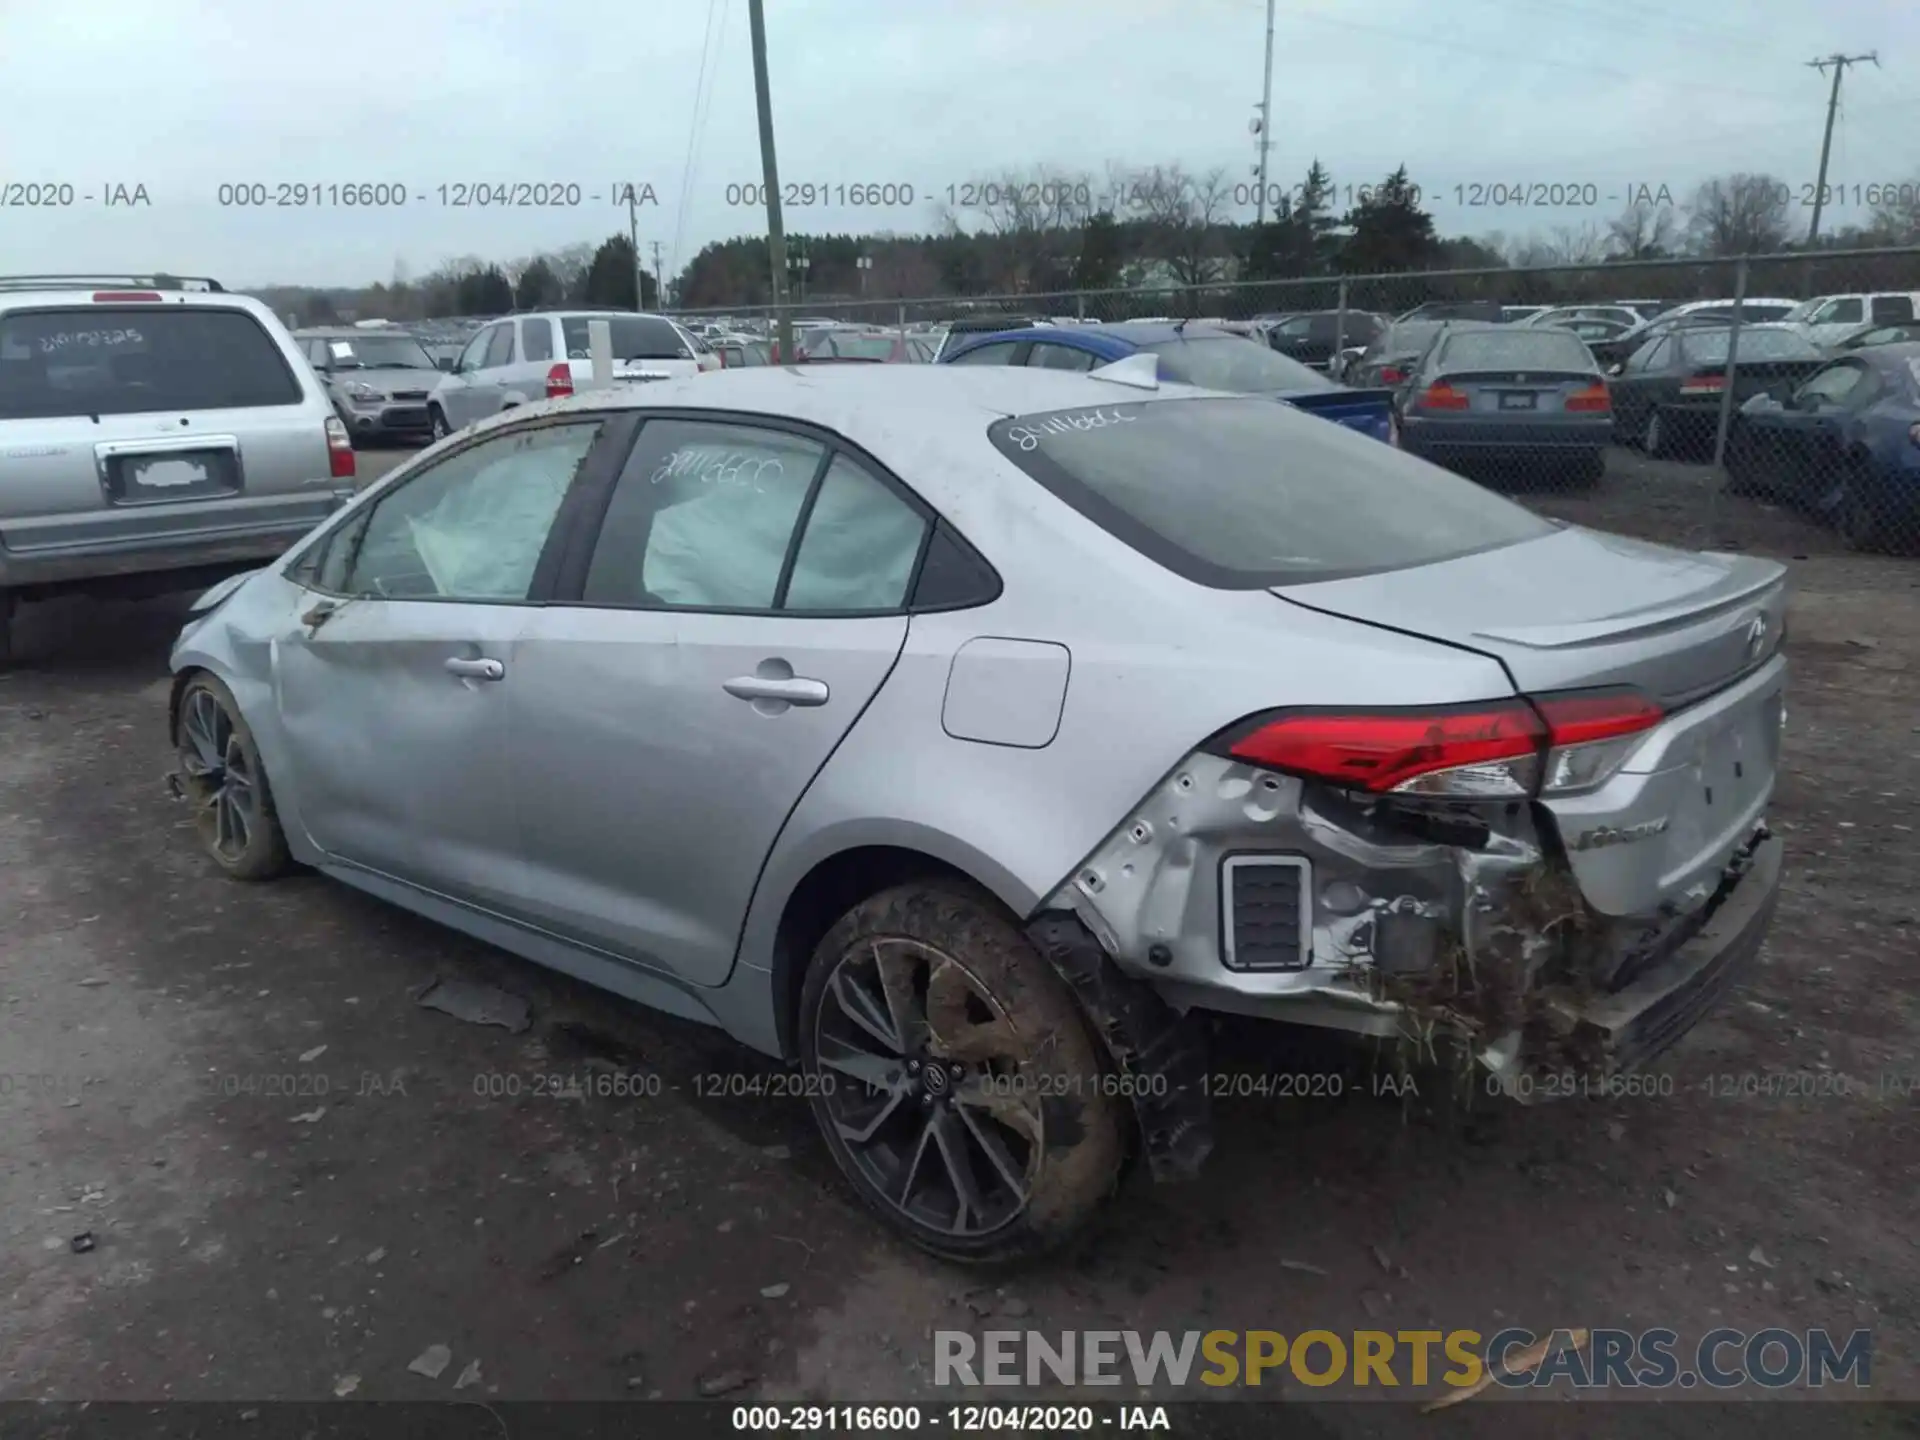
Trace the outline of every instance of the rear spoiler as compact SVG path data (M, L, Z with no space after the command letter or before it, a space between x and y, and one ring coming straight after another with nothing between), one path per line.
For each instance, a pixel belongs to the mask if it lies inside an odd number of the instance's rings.
M1383 414L1390 414L1395 393L1391 388L1374 388L1282 393L1277 397L1298 410L1324 417L1359 414L1377 411Z

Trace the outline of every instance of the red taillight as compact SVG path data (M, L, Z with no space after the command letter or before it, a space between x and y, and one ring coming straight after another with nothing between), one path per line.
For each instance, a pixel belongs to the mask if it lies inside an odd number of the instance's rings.
M1358 791L1470 799L1520 798L1588 789L1606 781L1633 750L1633 740L1665 719L1663 709L1644 695L1625 687L1430 709L1363 712L1302 710L1262 716L1226 736L1226 753L1248 763Z
M1596 383L1576 392L1567 399L1566 408L1569 412L1584 413L1610 412L1612 407L1608 387L1603 383Z
M1711 373L1696 375L1682 381L1679 390L1679 395L1719 395L1724 391L1726 384L1725 374Z
M1389 366L1383 367L1380 373L1380 380L1387 384L1398 384L1403 382L1407 374L1401 369Z
M1525 761L1533 769L1544 744L1545 730L1537 713L1517 700L1469 706L1367 713L1302 711L1269 717L1228 745L1231 756L1264 767L1323 780L1345 788L1381 793L1406 788L1428 775L1475 765L1498 769L1503 762ZM1527 793L1531 777L1493 775L1492 787L1475 793L1502 794Z
M566 362L559 362L551 367L546 378L545 395L550 399L571 396L574 392L574 384L570 367Z
M335 415L326 420L326 435L329 457L330 476L335 479L353 479L356 475L356 461L350 435L344 423Z
M1555 746L1578 745L1638 733L1656 726L1665 716L1661 706L1630 688L1569 692L1537 698L1533 703L1546 724L1550 743Z
M1418 402L1419 408L1439 410L1464 410L1470 408L1471 402L1467 394L1443 382L1431 386L1422 394Z
M94 303L144 302L162 302L164 297L158 292L143 292L126 291L122 292L96 292L91 296Z

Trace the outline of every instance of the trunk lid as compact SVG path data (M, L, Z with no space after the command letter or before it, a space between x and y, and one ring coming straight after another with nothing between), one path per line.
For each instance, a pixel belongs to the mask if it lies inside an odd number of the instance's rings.
M1601 376L1594 372L1547 370L1445 372L1435 380L1436 385L1446 385L1468 396L1467 410L1440 413L1467 413L1477 417L1505 415L1550 416L1567 414L1567 401L1577 393L1601 383Z
M1764 815L1777 771L1783 676L1777 657L1787 598L1785 567L1753 557L1686 552L1570 526L1540 539L1410 570L1274 589L1288 603L1492 656L1502 664L1519 692L1532 694L1615 685L1633 685L1660 702L1669 715L1613 778L1590 792L1541 800L1560 830L1570 867L1590 904L1606 916L1643 916L1704 902L1734 854Z
M1754 667L1748 639L1754 620L1764 617L1769 641L1779 636L1786 605L1785 567L1756 557L1689 552L1571 526L1537 540L1406 570L1274 589L1288 602L1499 658L1520 690L1532 692L1621 684L1635 685L1672 710L1723 687Z

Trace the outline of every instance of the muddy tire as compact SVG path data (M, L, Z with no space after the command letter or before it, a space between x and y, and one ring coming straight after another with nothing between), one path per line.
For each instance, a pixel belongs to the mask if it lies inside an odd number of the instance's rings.
M796 1032L816 1119L837 1163L866 1206L913 1243L948 1260L989 1265L1032 1257L1067 1242L1098 1212L1117 1186L1126 1152L1127 1106L1067 986L993 898L964 883L935 881L901 885L871 897L842 917L814 951L803 987Z
M433 443L445 438L452 433L446 416L438 405L429 405L429 443Z
M208 854L231 879L254 881L275 878L293 867L255 741L229 689L216 677L203 673L190 680L182 692L175 738L181 788L193 812L194 826Z

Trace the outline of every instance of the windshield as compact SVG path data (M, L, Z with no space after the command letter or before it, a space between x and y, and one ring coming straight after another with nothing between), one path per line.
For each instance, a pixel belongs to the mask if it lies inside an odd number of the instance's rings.
M323 337L328 369L371 369L376 368L435 369L434 361L417 339L402 335L383 335L375 337Z
M1552 523L1468 480L1351 430L1262 399L1164 399L1017 417L992 424L988 435L1004 456L1089 519L1166 568L1201 584L1229 590L1308 582L1423 565L1553 533Z
M1823 359L1822 352L1798 331L1748 328L1740 332L1738 348L1738 361ZM1712 364L1724 362L1728 356L1732 332L1729 328L1683 333L1681 344L1687 360Z
M1262 344L1238 336L1218 335L1171 339L1141 346L1142 350L1158 356L1158 373L1163 380L1232 392L1269 394L1279 392L1336 390L1342 388L1304 365L1281 355Z
M1548 328L1464 332L1445 339L1437 360L1447 370L1501 370L1554 369L1591 370L1593 362L1584 342L1569 332Z
M589 319L605 318L610 324L612 353L616 361L694 359L687 344L671 323L658 317L614 314L602 317L572 316L562 319L562 328L569 359L590 359Z

